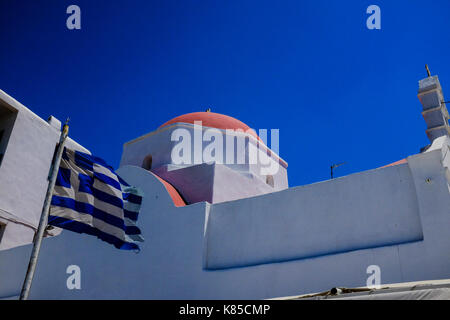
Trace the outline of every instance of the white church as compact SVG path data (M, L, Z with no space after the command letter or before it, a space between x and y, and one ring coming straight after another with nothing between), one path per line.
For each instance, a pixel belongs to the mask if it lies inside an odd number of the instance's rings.
M179 116L165 123L155 130L124 144L120 167L117 172L124 180L140 189L144 195L138 223L145 239L139 253L119 250L97 238L56 228L48 229L42 247L29 299L264 299L320 292L335 287L366 287L370 265L379 267L381 284L450 279L450 139L449 116L438 77L430 76L420 81L418 94L430 144L419 153L386 166L304 186L288 187L288 163L263 143L261 138L244 123L231 117L211 112L198 112ZM50 166L61 128L61 122L52 116L46 122L6 93L0 90L0 299L17 299L20 293L47 188ZM208 132L225 137L224 150L234 149L231 162L211 161L201 156L209 145L201 137ZM174 134L181 132L197 135L200 130L200 139L186 155L192 160L187 164L174 161L173 152L179 142L173 139ZM250 161L252 148L257 145L266 158L266 166L276 165L277 171L265 173L263 163ZM68 286L71 266L79 267L80 285L75 288ZM69 148L91 153L70 138L65 145Z

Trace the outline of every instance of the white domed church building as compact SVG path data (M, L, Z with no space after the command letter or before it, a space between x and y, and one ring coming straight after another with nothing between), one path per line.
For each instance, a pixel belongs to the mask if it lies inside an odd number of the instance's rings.
M95 237L58 229L49 230L43 243L30 295L30 299L263 299L324 291L334 287L364 287L367 283L369 266L378 266L382 284L450 278L450 132L447 112L439 79L435 76L419 81L419 94L430 143L422 152L387 166L309 185L288 188L288 163L278 155L277 146L266 146L265 139L236 118L212 112L199 112L182 115L165 123L155 130L124 144L120 167L116 172L128 183L139 188L144 196L138 223L145 239L139 253L119 250ZM62 124L52 116L46 122L5 93L0 91L0 265L0 299L15 298L19 295L29 260L32 240L37 227L46 191L49 168ZM68 288L69 266L80 267L81 288ZM90 153L83 147L69 138L66 147Z

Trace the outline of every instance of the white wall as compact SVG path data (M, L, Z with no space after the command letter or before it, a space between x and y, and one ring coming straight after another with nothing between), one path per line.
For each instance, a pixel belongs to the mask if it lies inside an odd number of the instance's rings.
M153 170L153 172L176 187L184 199L190 204L205 201L212 203L217 203L251 197L274 192L286 189L288 185L271 187L263 180L258 176L251 173L247 173L234 170L225 165L213 163L210 164L205 163L197 165L175 169L165 166Z
M48 184L48 176L55 147L59 139L60 132L15 100L0 90L0 103L18 112L3 160L0 166L0 220L7 223L6 228L0 243L0 250L7 249L19 245L23 245L31 242L39 220ZM73 149L90 152L69 138L65 145Z
M119 172L129 183L141 187L145 196L139 221L145 240L140 254L118 250L94 237L63 231L61 236L45 240L30 298L49 299L260 299L322 291L337 286L351 287L365 286L368 275L365 271L369 265L380 265L382 284L411 281L450 278L450 239L447 234L450 227L450 196L445 164L448 146L447 142L441 148L408 158L408 164L392 168L384 168L321 183L297 188L255 198L263 201L266 197L272 199L273 205L261 207L256 200L244 205L242 200L218 204L199 203L176 209L162 184L146 170L130 166L122 167ZM17 295L24 277L29 250L27 246L0 252L0 297ZM251 261L255 253L267 255L270 259L279 254L280 244L287 246L285 235L296 242L293 246L280 250L285 253L307 251L320 251L328 246L329 252L322 255L275 262L267 260L263 264L215 270L205 269L205 260L215 254L212 250L222 250L218 257ZM72 264L80 265L82 273L82 290L68 290L66 286L66 267ZM332 252L343 243L362 244L357 248L343 252ZM224 248L209 246L211 238L220 237ZM336 217L329 216L336 201L343 211ZM240 251L233 246L238 238L248 242L242 244L248 251ZM267 231L264 238L249 240L261 228ZM294 206L288 207L278 200L292 201L298 196L301 200ZM222 215L222 208L228 208L227 218L221 223L216 219ZM330 199L328 191L339 188L339 196ZM409 237L414 238L420 231L424 240L407 242ZM278 226L293 223L293 230L283 230ZM313 189L317 195L312 198L302 197ZM315 216L331 219L321 224ZM376 239L382 239L379 247L372 247ZM245 216L252 221L243 227ZM373 179L367 179L366 175L379 175ZM416 203L411 196L414 189L416 194ZM296 227L300 236L294 238ZM299 212L301 218L290 213ZM364 200L369 207L364 211ZM373 232L365 223L372 224ZM394 186L403 186L397 192ZM392 207L401 211L393 212ZM341 231L346 235L340 238Z
M355 250L417 241L423 238L416 192L408 164L382 169L377 169L307 186L291 188L285 191L240 200L212 206L209 214L206 240L207 252L205 267L212 269L218 269L284 261L320 256Z

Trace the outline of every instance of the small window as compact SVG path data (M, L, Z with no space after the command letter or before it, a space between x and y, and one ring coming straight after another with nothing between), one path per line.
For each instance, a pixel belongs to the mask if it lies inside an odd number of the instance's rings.
M7 105L0 102L0 166L4 157L12 131L17 115L17 111L13 109Z
M5 224L1 222L0 223L0 243L3 237L4 232L6 228L6 224Z
M152 157L153 156L149 155L145 157L142 164L142 168L146 169L147 170L151 170L152 166Z
M3 137L4 135L4 130L1 130L0 133L0 145L1 147ZM1 165L3 158L3 152L0 152L0 165Z
M266 184L271 185L269 186L274 187L274 179L272 175L267 175L266 178Z

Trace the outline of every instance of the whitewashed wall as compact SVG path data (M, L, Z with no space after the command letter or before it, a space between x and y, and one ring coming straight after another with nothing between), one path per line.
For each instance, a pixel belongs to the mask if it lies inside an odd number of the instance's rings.
M17 101L0 90L0 104L14 110L17 114L3 160L0 166L0 221L7 224L0 245L0 251L20 245L27 244L31 242L38 224L48 184L48 176L54 151L60 135L59 128L56 128L43 120ZM86 152L88 151L69 138L66 143L68 147Z
M365 286L368 275L365 271L369 265L378 265L381 269L381 283L387 283L450 278L450 200L448 171L448 139L426 153L408 157L408 164L392 168L383 168L342 178L249 199L216 204L199 203L176 209L162 184L146 170L131 166L122 167L118 172L129 182L142 188L145 195L139 224L146 239L139 254L121 251L93 237L63 231L62 235L45 240L30 298L51 299L250 299L269 298L321 291L337 286L353 287ZM29 250L28 246L0 252L0 298L17 295L25 272ZM68 290L66 286L66 267L73 264L81 266L81 290ZM233 262L239 261L240 266L211 270L205 268L205 263L211 256ZM325 218L335 211L323 212L324 207L332 208L336 202L345 211L337 213L339 217L328 217L331 223L320 222L314 216ZM298 229L298 235L292 230L284 230L278 226L291 224ZM233 246L240 239L245 250L241 251ZM329 191L339 187L338 195L330 198ZM217 220L222 214L222 207L228 211L226 219ZM260 231L265 231L264 237L254 238ZM243 265L252 263L265 256L257 265ZM309 253L297 258L291 254ZM290 239L295 243L290 246L285 241ZM292 202L297 198L305 200L297 203ZM313 190L313 196L303 198ZM369 207L364 211L364 200ZM262 209L258 200L266 205ZM351 245L343 249L342 243Z

